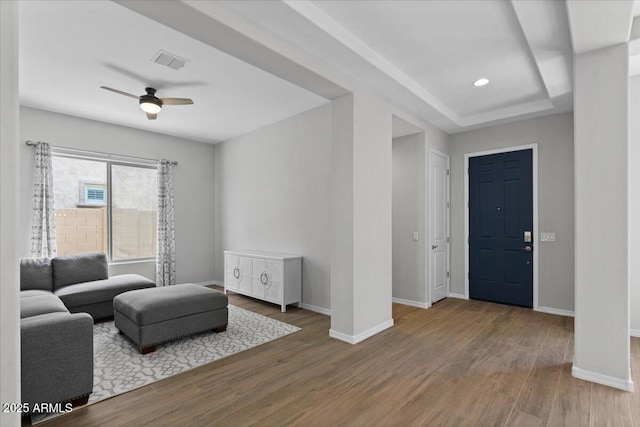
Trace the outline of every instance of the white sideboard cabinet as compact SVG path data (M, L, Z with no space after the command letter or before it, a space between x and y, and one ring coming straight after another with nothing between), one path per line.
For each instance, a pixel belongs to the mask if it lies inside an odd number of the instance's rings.
M281 305L281 311L286 312L286 305L296 303L299 308L301 304L302 257L296 255L256 251L242 250L244 251L225 251L225 267L224 288L225 292L231 291Z

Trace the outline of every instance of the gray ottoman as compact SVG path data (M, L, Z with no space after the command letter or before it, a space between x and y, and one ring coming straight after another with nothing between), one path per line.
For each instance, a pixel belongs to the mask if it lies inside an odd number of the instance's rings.
M173 286L149 288L131 291L123 293L113 299L115 327L136 343L143 354L155 351L156 345L165 342L198 333L211 330L221 332L225 331L228 323L228 299L226 295L218 291L193 284L182 284Z

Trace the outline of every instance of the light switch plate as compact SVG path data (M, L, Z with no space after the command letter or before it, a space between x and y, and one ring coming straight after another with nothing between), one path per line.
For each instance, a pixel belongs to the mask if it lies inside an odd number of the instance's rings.
M419 233L417 232L413 232L413 241L418 241L419 237Z
M551 232L541 232L540 239L541 242L554 242L556 241L556 237L555 233Z

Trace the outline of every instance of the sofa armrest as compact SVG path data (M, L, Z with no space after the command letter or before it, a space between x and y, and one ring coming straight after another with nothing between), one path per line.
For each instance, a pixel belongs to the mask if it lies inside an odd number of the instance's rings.
M93 318L85 313L50 313L27 318L21 320L21 367L22 403L29 403L31 408L35 403L58 403L77 399L91 394L93 387Z

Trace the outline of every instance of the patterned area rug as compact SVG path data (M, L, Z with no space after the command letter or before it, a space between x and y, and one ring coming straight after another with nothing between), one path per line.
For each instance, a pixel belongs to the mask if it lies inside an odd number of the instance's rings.
M228 329L221 333L207 332L157 346L156 351L145 355L139 353L135 344L124 335L119 334L112 321L94 324L94 387L89 399L90 404L124 393L202 365L251 348L300 330L298 327L230 305ZM53 414L38 414L32 416L32 424L50 419Z

